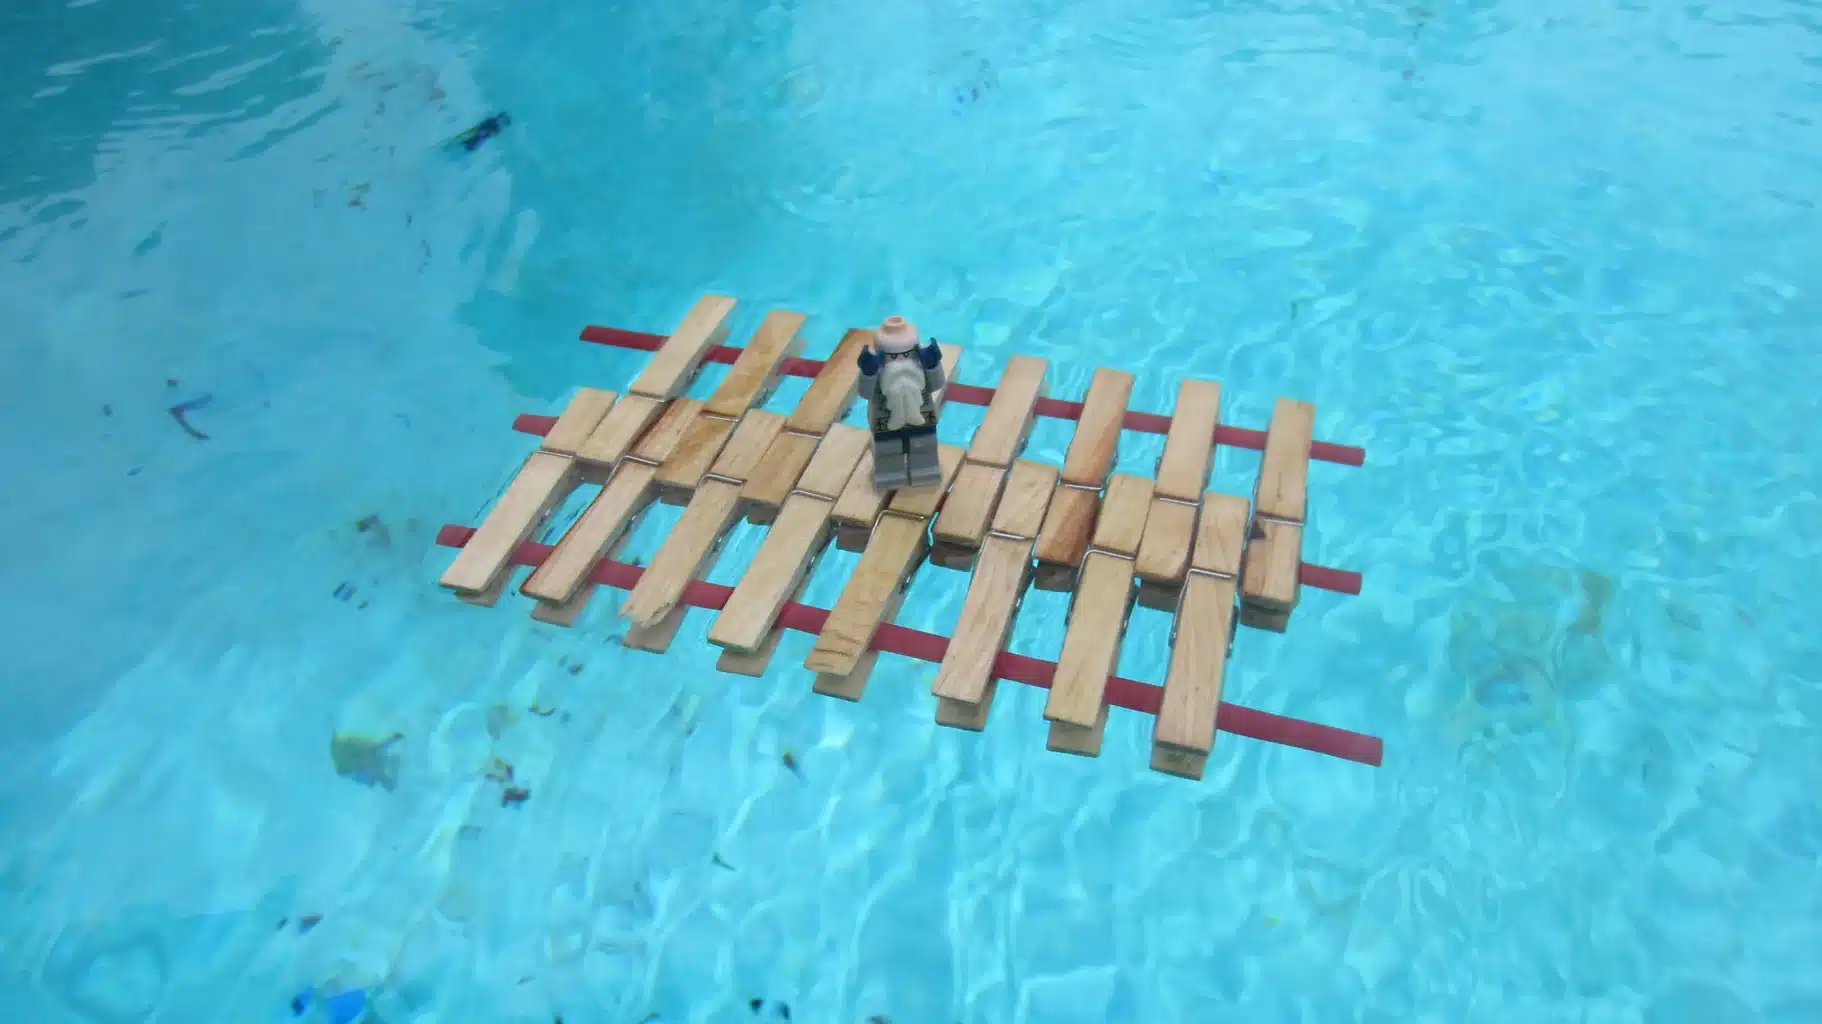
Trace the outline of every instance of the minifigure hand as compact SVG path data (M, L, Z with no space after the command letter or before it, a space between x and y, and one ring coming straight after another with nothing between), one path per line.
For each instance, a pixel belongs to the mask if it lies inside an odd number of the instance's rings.
M918 352L919 362L925 370L934 369L941 365L942 353L937 343L933 340L927 344L919 347Z
M881 366L881 357L869 347L863 347L858 356L858 362L859 372L864 376L871 377L878 373Z

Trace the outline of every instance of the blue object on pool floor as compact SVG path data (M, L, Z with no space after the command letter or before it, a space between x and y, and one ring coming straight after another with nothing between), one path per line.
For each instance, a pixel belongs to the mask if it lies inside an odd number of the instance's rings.
M351 989L332 995L320 997L320 1003L324 1011L323 1016L332 1024L351 1024L361 1018L367 1007L367 995L365 989ZM319 999L319 995L312 987L303 991L291 1000L291 1008L294 1017L302 1017Z
M473 152L489 139L499 134L503 129L511 124L510 114L502 111L484 119L462 133L451 144L467 152Z

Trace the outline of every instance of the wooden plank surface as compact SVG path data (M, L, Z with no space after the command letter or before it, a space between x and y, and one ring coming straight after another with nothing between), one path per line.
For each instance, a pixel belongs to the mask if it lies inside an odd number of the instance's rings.
M633 625L626 628L621 638L621 645L627 648L661 655L668 651L689 610L687 606L680 605L648 627Z
M762 677L767 671L785 632L784 628L774 625L766 630L761 641L748 651L726 646L717 658L716 667L718 671L756 678ZM788 601L802 603L803 595L809 584L810 574L806 571L788 597ZM826 542L827 532L825 527L824 538Z
M855 401L859 351L871 343L873 332L867 329L849 329L811 383L789 419L787 429L798 433L822 435L842 417Z
M770 311L704 406L705 413L735 419L739 418L750 408L760 403L776 382L780 362L801 348L801 330L806 318L803 314L781 310Z
M628 393L615 402L579 448L577 457L591 464L611 468L630 452L667 409L665 400Z
M1203 495L1191 562L1192 567L1199 571L1220 575L1238 576L1249 529L1249 502L1238 496L1209 491Z
M1042 527L1036 540L1034 555L1040 564L1037 585L1046 590L1068 589L1088 547L1100 508L1101 496L1099 491L1059 484L1053 492Z
M578 390L539 445L542 451L573 457L579 454L581 448L612 407L617 397L614 392L585 387Z
M703 413L688 425L671 454L660 466L656 478L657 484L673 495L686 495L693 490L711 466L735 431L738 421Z
M1010 357L980 424L976 429L967 451L968 461L1004 468L1009 466L1019 453L1034 420L1036 400L1044 393L1048 365L1046 359L1016 354Z
M656 479L659 487L670 489L673 494L688 495L709 473L744 483L748 474L754 471L782 429L786 419L781 415L764 410L751 410L735 422L705 412L692 423L669 457L661 465Z
M1060 482L1051 499L1033 551L1039 564L1034 582L1041 590L1068 590L1081 566L1102 509L1100 490L1106 485L1116 460L1126 406L1134 384L1133 374L1103 367L1095 370L1060 475Z
M894 514L880 517L863 552L805 662L806 669L843 677L853 672L887 611L887 605L926 551L926 523L916 518Z
M862 697L881 652L869 647L856 659L852 668L844 674L818 672L813 683L813 691L818 694L858 702ZM895 592L888 598L881 617L882 622L890 621L898 614L905 596L903 589Z
M1007 471L999 467L965 460L950 487L949 493L933 526L933 537L937 543L966 548L978 548L986 534L993 514L997 505Z
M1133 561L1116 555L1092 551L1084 562L1067 624L1064 640L1044 714L1051 723L1049 749L1098 757L1106 719L1105 688L1107 677L1115 672L1132 599Z
M1194 568L1182 586L1173 620L1170 661L1160 711L1154 726L1152 768L1191 779L1201 779L1214 739L1233 622L1237 573L1242 563L1248 523L1248 502L1240 497L1209 491L1203 495L1191 561Z
M531 535L545 516L565 499L575 486L577 467L571 458L537 451L529 457L491 509L472 538L458 553L439 581L442 586L467 595L480 595L489 591L504 574L514 552Z
M1276 403L1267 431L1267 436L1253 502L1256 514L1297 523L1305 522L1309 455L1314 426L1314 405L1281 397Z
M746 413L710 468L710 472L716 476L744 484L750 474L756 470L765 454L782 431L785 421L785 416L756 408Z
M749 476L743 488L742 497L750 523L768 523L794 487L823 439L818 435L791 432L787 430L778 435L767 452L759 469Z
M786 418L765 410L750 410L742 417L710 467L711 476L701 478L686 509L621 607L621 615L640 627L649 629L673 612L688 583L703 573L705 562L718 547L736 519L748 474L757 470L784 429Z
M859 351L871 340L872 332L854 328L848 331L817 373L760 464L749 475L741 498L749 521L758 524L769 523L808 467L824 438L855 401ZM842 478L828 490L831 498L838 494L852 468L850 463ZM842 427L849 433L856 428Z
M682 442L687 432L699 417L703 402L698 399L684 397L673 400L664 406L655 420L627 453L628 457L657 466L669 459Z
M648 625L628 624L621 633L621 645L626 648L651 653L662 654L668 651L678 631L691 610L687 604L675 603L670 610ZM711 573L719 548L710 550L698 575L705 576Z
M1031 540L992 536L983 543L955 629L931 690L939 701L939 723L977 730L984 726L995 688L991 667L1008 639L1019 601L1029 583Z
M870 450L871 438L867 430L844 424L834 424L829 429L796 483L796 489L835 501L842 495L847 484L863 460L867 461L869 489L871 468L867 454Z
M1222 392L1219 383L1191 378L1180 381L1164 449L1157 467L1155 492L1158 496L1171 498L1194 505L1206 487L1213 458L1213 435L1219 419Z
M642 463L623 461L582 515L561 538L548 558L531 575L521 589L523 594L544 601L563 603L577 593L596 563L617 540L631 522L649 503L655 468Z
M1298 603L1300 588L1301 547L1303 528L1297 524L1261 519L1255 516L1251 535L1247 544L1242 580L1243 622L1249 626L1281 632L1287 628L1289 615Z
M1121 555L1129 559L1135 558L1142 540L1153 494L1153 481L1130 474L1114 474L1109 481L1091 540L1092 547Z
M732 650L755 651L773 625L788 595L806 579L829 538L831 501L796 493L787 498L749 566L738 581L724 608L718 613L707 635L710 643Z
M1009 473L1002 496L993 518L991 528L996 532L1034 540L1039 534L1056 491L1060 470L1048 464L1023 459L1015 461Z
M1096 369L1084 400L1084 407L1066 454L1061 476L1063 482L1099 489L1104 485L1114 465L1125 413L1135 381L1133 373L1102 367Z
M1234 611L1235 588L1232 580L1200 573L1189 576L1181 592L1173 626L1170 661L1160 711L1154 723L1152 768L1190 779L1201 779L1215 737Z
M661 498L678 504L713 467L724 446L732 440L738 424L744 422L750 409L765 396L776 381L780 362L799 348L803 314L777 310L770 312L709 399L701 404L700 414L689 423L674 451L664 462L656 478ZM768 413L754 422L767 428L765 443L768 447L785 420L775 414ZM752 462L765 452L764 446L750 454Z
M1181 583L1188 568L1194 542L1198 510L1196 505L1154 496L1146 521L1143 537L1136 556L1136 570L1141 580L1148 583L1175 586Z
M868 445L862 452L834 505L831 518L840 526L863 530L869 529L885 504L886 496L875 490L873 484L873 462L870 433Z
M708 349L724 342L728 333L727 319L736 305L734 297L707 295L699 299L677 328L660 347L628 389L628 393L662 401L679 396L695 375Z
M684 512L651 558L642 575L621 605L619 614L638 627L651 628L674 610L687 584L703 572L705 563L737 518L740 492L739 484L709 477L698 486Z
M1036 401L1044 394L1048 363L1040 358L1015 354L1010 358L981 423L970 442L966 456L932 529L936 547L932 559L954 568L967 568L986 534L998 505L1008 471L1023 445L1035 420Z
M539 601L532 614L535 619L558 625L571 626L587 606L595 587L586 580L596 562L613 550L655 495L657 468L672 455L688 425L696 419L701 402L683 397L664 402L637 395L625 395L613 405L584 448L594 448L622 410L637 409L635 416L645 422L640 432L626 433L615 428L614 446L632 447L614 466L605 484L584 512L557 543L550 557L530 575L520 591Z

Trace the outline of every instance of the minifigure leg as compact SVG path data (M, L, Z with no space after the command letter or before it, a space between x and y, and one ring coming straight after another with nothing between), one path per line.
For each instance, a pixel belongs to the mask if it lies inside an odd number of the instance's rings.
M873 479L875 491L882 494L909 486L911 480L909 472L906 445L902 438L894 436L882 439L875 438L873 444Z
M911 487L935 486L941 483L942 475L937 436L932 432L910 438L907 442L907 472Z

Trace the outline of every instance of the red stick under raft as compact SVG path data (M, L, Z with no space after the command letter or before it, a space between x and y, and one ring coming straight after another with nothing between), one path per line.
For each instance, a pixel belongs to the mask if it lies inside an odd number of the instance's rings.
M1268 742L1296 747L1376 767L1383 763L1383 742L1379 738L1222 702L1217 717L1217 730ZM870 648L939 664L946 653L949 638L887 622L880 625ZM1163 687L1112 675L1106 684L1106 701L1112 705L1156 716L1161 704ZM1051 685L1057 663L1002 651L993 663L993 677L1045 688ZM589 582L625 591L633 589L644 568L602 558L589 576ZM829 611L788 601L777 619L778 626L812 634L820 634ZM697 579L688 584L680 600L686 605L720 611L732 595L732 588ZM554 546L527 541L514 552L514 565L538 566L550 555ZM462 548L475 533L473 528L447 524L438 532L438 545Z
M598 326L587 326L581 333L581 340L617 347L650 352L658 350L667 336ZM1312 459L1358 467L1364 464L1365 452L1362 448L1317 440L1311 443L1309 455ZM1218 424L1213 437L1213 444L1264 451L1266 431ZM1128 409L1122 424L1127 429L1162 435L1169 433L1170 416ZM945 400L986 407L995 395L995 389L951 382L944 391ZM1084 403L1040 397L1036 404L1037 415L1079 421ZM780 363L779 373L813 378L824 367L824 361L799 358L787 358ZM733 364L742 350L732 346L716 346L707 350L706 362Z
M1360 595L1363 579L1360 573L1302 561L1299 571L1299 584L1352 596ZM515 431L541 437L547 435L558 420L555 416L536 414L519 414L512 425ZM1137 414L1128 412L1128 416L1151 414Z

